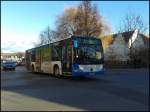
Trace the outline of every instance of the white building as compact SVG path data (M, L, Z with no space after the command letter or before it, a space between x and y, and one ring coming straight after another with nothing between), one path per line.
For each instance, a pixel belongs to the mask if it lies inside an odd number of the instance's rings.
M21 59L25 57L23 56L26 54L22 53L22 57L18 56L17 53L1 53L1 60L7 60L18 61L23 60Z
M144 35L139 33L138 30L134 30L136 31L124 32L123 32L119 34L113 34L112 36L112 40L111 42L106 49L104 53L105 60L113 60L126 61L130 59L130 55L131 51L135 53L142 49L143 48L149 48L149 39L148 37Z

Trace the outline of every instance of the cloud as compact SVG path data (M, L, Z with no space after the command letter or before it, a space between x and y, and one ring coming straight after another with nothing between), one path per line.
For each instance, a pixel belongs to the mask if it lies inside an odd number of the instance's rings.
M23 31L9 30L1 29L1 48L2 52L8 52L6 53L13 52L17 52L19 51L24 52L24 51L33 47L34 47L34 44L32 43L37 42L39 33L37 32L29 32Z

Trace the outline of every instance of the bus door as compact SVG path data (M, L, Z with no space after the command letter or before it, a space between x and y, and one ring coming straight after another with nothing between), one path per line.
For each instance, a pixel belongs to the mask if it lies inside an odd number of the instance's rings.
M26 51L26 56L25 57L26 61L25 59L26 63L26 67L29 71L30 70L31 60L31 53L28 51Z
M62 72L66 73L65 74L69 73L70 74L71 70L71 66L72 62L71 64L72 59L71 61L72 57L71 59L72 55L71 57L71 48L68 44L68 46L63 46L62 49Z
M41 60L42 62L41 58L42 60L41 53L41 49L38 49L36 53L36 63L37 71L40 72L41 70Z

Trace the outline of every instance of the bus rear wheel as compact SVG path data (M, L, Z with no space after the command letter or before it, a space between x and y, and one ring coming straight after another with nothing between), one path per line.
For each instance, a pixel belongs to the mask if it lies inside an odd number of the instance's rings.
M54 69L54 76L59 77L60 75L59 71L59 67L57 66L55 66Z

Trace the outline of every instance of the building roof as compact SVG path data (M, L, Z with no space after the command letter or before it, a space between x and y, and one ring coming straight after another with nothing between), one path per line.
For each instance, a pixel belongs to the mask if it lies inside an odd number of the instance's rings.
M104 47L107 48L110 44L114 44L112 43L114 42L116 37L120 34L121 34L126 43L128 43L130 38L131 38L134 32L135 31L131 31L127 32L123 32L109 35L104 36L102 39L102 41L105 41L102 43L107 43L107 46ZM145 44L148 45L149 45L149 37L143 34L139 33L137 34L140 35L144 38L142 38ZM110 38L110 37L113 39L109 39L109 40L105 38ZM108 41L110 42L106 42L107 41ZM111 40L112 41L110 41L110 40Z
M130 41L129 40L133 34L135 32L133 31L128 31L130 32L125 32L121 33L124 38L124 39L126 43Z
M150 43L149 37L143 34L139 34L143 37L145 38L142 38L145 45L148 46L149 46L149 41Z

